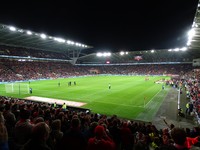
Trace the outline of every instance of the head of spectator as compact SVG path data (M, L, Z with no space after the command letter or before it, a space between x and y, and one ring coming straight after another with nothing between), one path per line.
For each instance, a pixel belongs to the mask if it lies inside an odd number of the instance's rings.
M101 138L105 135L105 128L103 126L99 125L97 126L96 127L94 131L96 136L96 137L100 139Z
M29 119L30 115L30 112L29 111L25 109L21 109L20 112L20 119L27 120L25 119Z
M33 140L46 141L47 140L49 136L50 130L49 126L44 122L40 122L38 123L33 127L32 132L32 138Z
M42 117L38 117L34 119L34 124L36 124L40 122L44 122L44 118Z
M93 132L98 124L97 122L93 122L90 124L90 128Z
M51 125L51 129L54 130L60 130L61 128L61 121L58 119L57 119L53 121Z
M176 127L174 128L173 128L171 132L171 136L174 141L175 145L176 148L181 149L179 148L184 148L185 146L184 145L186 141L186 134L185 130L181 128Z
M71 128L75 129L79 129L80 127L80 120L77 118L73 118L71 121Z

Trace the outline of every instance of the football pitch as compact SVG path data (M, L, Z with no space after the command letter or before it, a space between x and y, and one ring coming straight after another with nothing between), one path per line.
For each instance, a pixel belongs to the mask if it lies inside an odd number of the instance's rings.
M157 81L164 79L169 79L169 77L159 76L150 76L148 80L144 80L147 78L144 76L124 76L104 75L100 76L88 76L68 78L57 79L47 80L31 81L30 84L27 81L22 84L29 84L29 87L32 87L33 94L16 92L14 93L7 93L6 89L4 84L0 84L0 95L6 96L10 96L20 98L26 98L32 96L57 99L62 100L72 101L85 103L86 104L80 107L85 108L89 109L94 113L105 114L110 116L114 114L121 118L130 119L142 120L147 121L151 121L158 110L160 106L168 92L169 87L165 87L164 91L162 88L163 83L154 83ZM71 81L71 86L67 85ZM74 86L74 80L77 83ZM110 89L108 88L110 83Z

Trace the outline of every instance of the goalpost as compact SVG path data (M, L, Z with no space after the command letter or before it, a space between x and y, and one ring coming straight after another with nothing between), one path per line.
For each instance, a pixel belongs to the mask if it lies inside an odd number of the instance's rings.
M29 84L23 83L7 83L9 84L5 84L5 89L6 93L14 93L25 94L29 94Z

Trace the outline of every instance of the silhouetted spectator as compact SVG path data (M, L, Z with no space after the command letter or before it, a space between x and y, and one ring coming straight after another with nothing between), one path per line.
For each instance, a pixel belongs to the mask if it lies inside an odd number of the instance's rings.
M116 146L115 148L115 144L111 138L107 135L105 130L103 126L99 125L95 128L95 137L89 139L88 144L88 150L115 150Z
M49 137L50 130L48 125L46 124L47 123L41 122L37 124L33 127L32 132L32 136L30 140L23 146L21 150L51 150L46 143L46 142Z

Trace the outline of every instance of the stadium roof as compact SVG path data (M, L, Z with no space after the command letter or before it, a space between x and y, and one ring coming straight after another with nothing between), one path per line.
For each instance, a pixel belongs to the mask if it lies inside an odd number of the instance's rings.
M87 62L86 59L87 59L93 62L97 61L97 58L95 53L91 52L87 53L87 49L92 48L94 47L90 46L80 43L69 40L56 37L49 36L42 33L38 33L30 31L9 26L8 25L0 24L0 44L5 45L19 47L20 47L43 50L47 51L60 52L69 52L71 57L69 58L74 58L74 56L79 59L80 62ZM200 58L200 53L199 48L200 50L200 1L199 3L196 12L191 32L188 41L187 46L187 48L189 52L187 52L189 59L189 60L196 58ZM154 49L157 51L156 55L165 55L165 51L166 52L168 56L168 50L166 49ZM121 56L120 56L118 52L110 56L113 58L111 59L121 60L123 61ZM128 57L131 57L131 60L137 53L138 55L138 51L133 51L135 52L130 52ZM152 58L152 55L149 50L142 50L144 51L146 56L150 57L151 56ZM81 49L82 50L86 50L85 51L80 54ZM76 55L74 55L74 51L78 51ZM146 51L149 51L147 55ZM101 59L103 58L98 58Z
M195 50L195 49L198 50L200 49L200 2L199 0L198 6L197 8L195 17L193 23L192 28L189 34L189 37L187 45L190 47L188 48Z
M61 38L57 37L54 37L46 35L43 33L38 33L23 29L21 29L11 26L0 24L0 44L3 45L11 46L28 48L35 49L43 50L47 51L60 52L72 51L76 50L78 51L90 48L92 48L92 46L88 46L88 45L80 43L66 39Z

